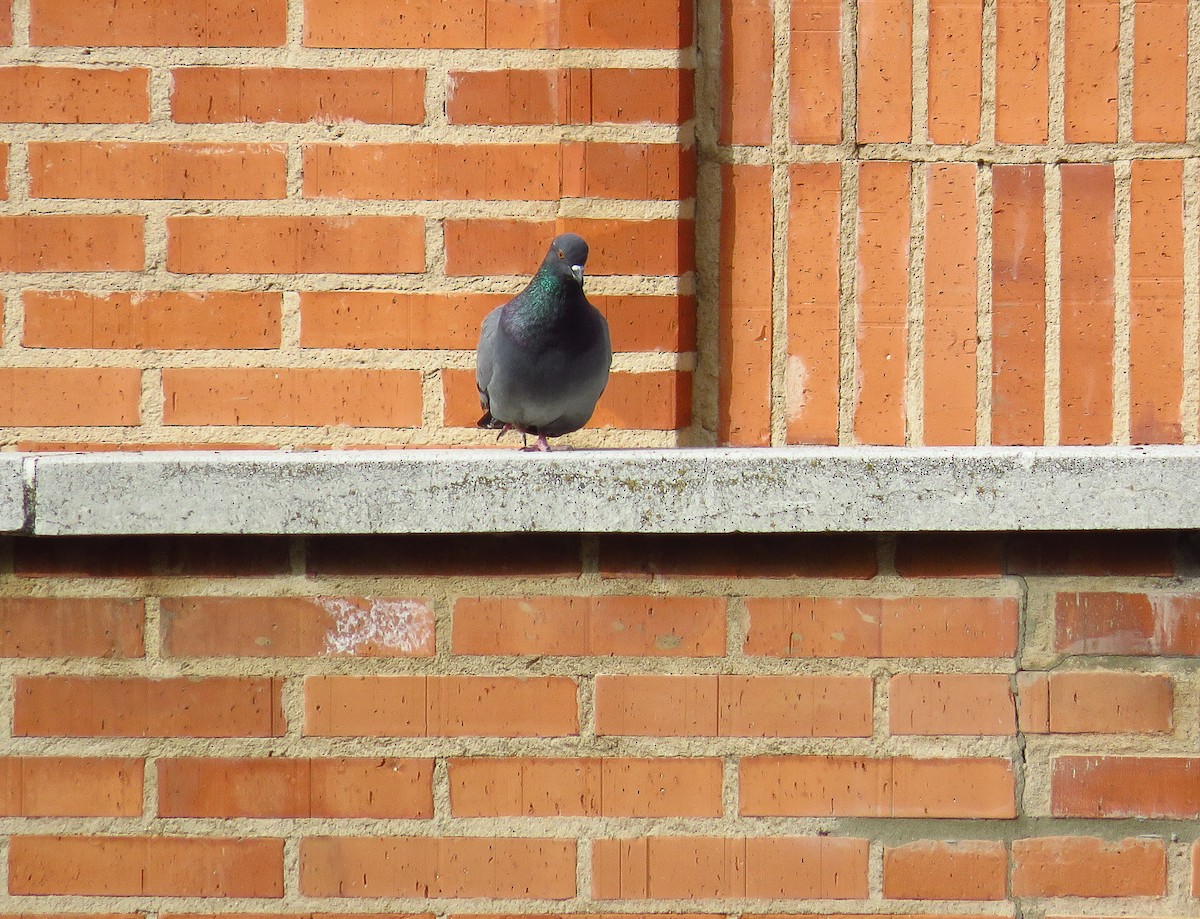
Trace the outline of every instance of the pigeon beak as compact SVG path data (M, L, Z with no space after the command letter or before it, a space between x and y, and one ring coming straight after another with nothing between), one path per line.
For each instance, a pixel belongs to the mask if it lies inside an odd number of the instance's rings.
M572 275L576 280L578 282L582 284L584 272L584 265L572 265L570 269Z

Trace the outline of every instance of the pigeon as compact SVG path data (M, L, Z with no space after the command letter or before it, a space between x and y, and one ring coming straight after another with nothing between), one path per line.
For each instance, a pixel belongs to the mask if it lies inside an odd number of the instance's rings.
M578 235L567 233L554 238L537 273L516 297L490 312L483 321L477 353L476 380L481 404L485 412L478 422L478 427L520 431L527 451L529 434L538 436L534 450L549 451L547 439L575 431L587 423L606 384L611 362L611 345L607 320L585 297L581 283L588 254L588 244Z

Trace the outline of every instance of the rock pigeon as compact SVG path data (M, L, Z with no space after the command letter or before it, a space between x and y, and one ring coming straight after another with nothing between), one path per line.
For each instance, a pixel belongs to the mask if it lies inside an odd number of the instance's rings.
M537 273L516 297L490 312L483 321L477 353L476 380L484 415L478 422L479 427L520 430L527 450L529 434L537 435L536 450L550 450L547 439L580 429L590 418L607 381L611 360L611 347L608 325L602 314L586 300L581 284L589 247L581 237L569 233L555 237Z

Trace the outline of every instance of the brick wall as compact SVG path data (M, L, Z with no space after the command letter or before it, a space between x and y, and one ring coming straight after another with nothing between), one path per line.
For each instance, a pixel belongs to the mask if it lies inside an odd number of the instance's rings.
M1194 540L1154 532L1130 536L508 537L244 539L6 539L0 583L0 870L5 880L0 914L101 916L630 915L1195 916L1200 910L1200 608Z
M0 360L0 434L6 447L193 445L336 447L491 443L474 429L473 349L481 316L519 287L556 228L582 231L594 245L589 292L612 322L617 370L592 427L572 439L578 445L853 443L906 444L1195 442L1200 431L1199 80L1195 79L1200 12L1182 0L917 0L710 0L485 2L481 0L181 0L174 2L14 0L0 4L0 150L4 162L0 225L4 320Z

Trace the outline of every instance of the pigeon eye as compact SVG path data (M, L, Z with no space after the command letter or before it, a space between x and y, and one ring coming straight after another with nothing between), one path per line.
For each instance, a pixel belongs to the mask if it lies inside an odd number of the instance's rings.
M556 250L557 252L558 257L561 259L565 258L564 252L561 250Z

